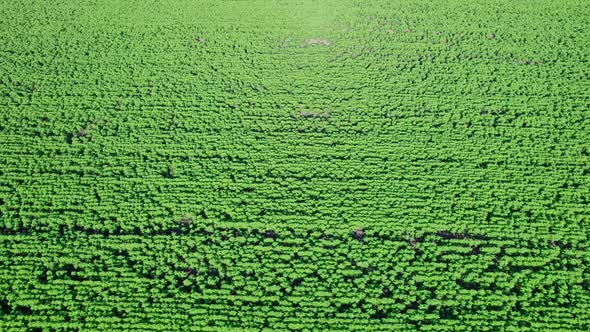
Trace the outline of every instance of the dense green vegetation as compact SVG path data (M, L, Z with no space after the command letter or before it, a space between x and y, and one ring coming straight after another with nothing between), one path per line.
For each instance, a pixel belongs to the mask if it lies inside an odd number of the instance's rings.
M590 7L583 1L521 1L259 0L237 1L125 0L74 1L0 0L0 331L201 331L317 330L546 331L585 330L590 322Z

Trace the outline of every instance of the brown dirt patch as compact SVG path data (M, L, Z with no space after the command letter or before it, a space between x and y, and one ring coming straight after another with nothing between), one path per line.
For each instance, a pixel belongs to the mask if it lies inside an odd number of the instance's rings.
M326 39L316 38L306 39L302 44L302 47L313 46L317 45L324 46L328 46L330 45L330 41Z

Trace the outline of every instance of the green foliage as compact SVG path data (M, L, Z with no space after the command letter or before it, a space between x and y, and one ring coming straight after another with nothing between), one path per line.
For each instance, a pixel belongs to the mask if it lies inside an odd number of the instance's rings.
M0 0L0 331L285 331L350 331L463 330L550 331L584 330L590 322L590 208L590 180L589 7L582 1L335 0L63 1Z

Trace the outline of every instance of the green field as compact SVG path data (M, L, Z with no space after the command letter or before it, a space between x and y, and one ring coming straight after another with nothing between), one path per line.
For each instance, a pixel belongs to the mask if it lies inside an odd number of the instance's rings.
M588 331L590 317L590 6L583 0L462 1L342 0L94 0L0 0L0 331L507 331Z

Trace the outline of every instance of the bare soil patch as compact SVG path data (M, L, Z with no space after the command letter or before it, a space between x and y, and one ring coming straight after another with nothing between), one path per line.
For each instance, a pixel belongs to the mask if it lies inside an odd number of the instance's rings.
M319 45L322 46L328 46L330 45L330 41L326 39L316 38L311 38L313 39L308 39L303 42L301 46L304 47Z

